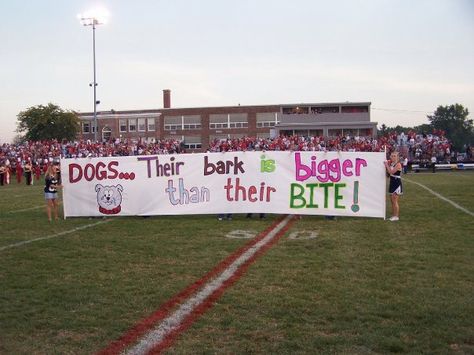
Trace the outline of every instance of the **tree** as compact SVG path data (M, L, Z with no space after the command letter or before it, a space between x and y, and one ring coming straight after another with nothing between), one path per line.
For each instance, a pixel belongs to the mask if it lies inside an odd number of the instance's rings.
M414 131L418 133L424 134L428 134L433 132L433 128L432 125L426 123L414 127Z
M17 117L17 132L21 133L25 132L24 138L27 140L32 140L55 139L60 140L64 139L71 140L75 139L80 126L79 119L76 113L72 111L65 111L58 106L50 103L46 106L40 105L28 108L28 109L19 113Z
M388 128L385 124L382 124L379 130L377 131L379 131L379 135L383 136L387 132Z
M474 131L473 120L468 118L469 113L468 109L459 104L456 104L448 106L438 106L433 115L427 115L433 129L443 130L446 132L446 136L450 139L456 151L462 151L464 144L472 144L474 141Z

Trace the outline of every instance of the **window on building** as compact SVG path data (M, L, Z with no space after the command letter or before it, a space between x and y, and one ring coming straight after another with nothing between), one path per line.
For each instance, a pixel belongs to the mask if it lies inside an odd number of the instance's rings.
M311 113L314 114L333 113L339 113L339 107L337 106L318 106L314 107L311 107Z
M123 132L127 132L127 123L126 119L120 119L119 122L119 131L123 133Z
M248 122L247 113L241 113L237 114L229 114L229 128L248 128Z
M238 113L234 114L211 114L209 118L210 122L209 124L209 128L213 129L217 129L224 128L222 129L237 128L248 128L248 117L247 113Z
M289 106L287 107L283 107L282 109L282 113L285 114L308 114L309 112L309 107L305 106Z
M82 132L87 134L91 132L90 131L91 126L89 122L83 122L82 125Z
M128 119L128 124L129 132L135 132L137 128L136 125L136 119Z
M165 116L164 119L164 130L173 131L182 129L182 116Z
M188 115L182 117L182 121L183 125L182 129L186 130L201 129L201 116L199 115Z
M111 129L107 126L105 126L102 130L102 140L105 141L109 141L111 138L111 133L112 133Z
M355 113L368 112L368 106L342 106L342 113Z
M148 131L155 131L155 118L148 118L147 121Z
M199 149L202 147L201 136L185 136L184 139L184 147L187 149Z
M213 129L228 128L228 115L226 114L211 114L209 117L209 128Z
M146 119L144 118L139 118L138 121L138 131L141 132L145 132L146 130Z
M279 123L278 118L278 114L276 113L257 113L256 118L257 124L257 128L272 127Z

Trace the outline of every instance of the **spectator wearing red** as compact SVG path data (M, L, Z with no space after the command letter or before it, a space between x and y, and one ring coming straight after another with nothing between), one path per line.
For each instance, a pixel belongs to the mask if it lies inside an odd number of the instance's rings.
M16 178L18 183L20 184L22 179L23 171L23 167L22 167L20 158L17 159L16 168Z

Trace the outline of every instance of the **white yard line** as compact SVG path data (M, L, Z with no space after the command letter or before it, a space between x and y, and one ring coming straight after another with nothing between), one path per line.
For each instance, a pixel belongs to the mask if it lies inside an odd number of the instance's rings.
M437 197L449 203L455 207L456 208L464 212L469 215L474 217L474 213L461 206L460 205L445 197L435 191L420 183L410 180L406 178L403 178L403 181L407 181L411 183L415 184L423 188L431 193Z
M29 240L27 240L0 247L0 251L22 246L28 244L39 241L46 240L62 236L76 232L82 230L102 224L112 221L112 219L109 219L105 220L101 220L101 221L85 225L69 230L54 234Z
M245 263L257 253L260 249L273 240L282 229L288 224L292 217L291 215L288 215L272 230L265 237L250 248L239 257L231 264L219 275L215 279L211 280L196 294L187 299L176 311L162 321L159 325L149 332L134 346L124 353L127 354L146 354L162 342L170 333L179 328L187 316L191 314L194 310L216 291L223 286L225 282L234 276Z
M25 194L17 194L12 196L12 197L17 198L27 197L31 197L32 194L30 193L32 192Z
M41 208L46 208L46 204L42 205L41 205L28 208L17 210L10 211L6 212L7 214L18 213L33 210ZM60 201L59 200L58 205L60 205L63 203Z
M14 213L18 213L32 210L42 208L46 208L46 205L39 205L41 206L36 206L28 208L17 210L16 210L5 212L10 214Z

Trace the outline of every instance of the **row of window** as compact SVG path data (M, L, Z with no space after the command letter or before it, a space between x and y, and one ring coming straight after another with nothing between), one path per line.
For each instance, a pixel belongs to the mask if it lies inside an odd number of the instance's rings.
M137 126L136 119L132 119L128 122L121 120L119 128L120 133L133 132L140 132L155 131L155 125L148 123L147 127L144 123L140 122L139 121ZM164 131L189 130L198 130L202 128L201 123L196 123L192 124L164 124ZM209 129L221 129L244 128L248 128L248 122L232 122L228 123L209 123ZM257 123L257 128L275 127L275 125L279 123L279 121L261 121ZM94 133L94 126L87 122L82 123L82 133Z
M209 129L223 129L248 128L248 119L247 114L211 114L209 118ZM189 130L197 130L202 129L201 119L201 115L190 115L186 116L164 116L164 131ZM156 130L156 125L155 118L131 118L127 119L119 119L119 133L136 132L152 132ZM273 127L279 123L277 113L257 113L257 128ZM94 133L94 128L91 122L82 122L82 129L83 133Z
M346 136L372 136L372 129L368 128L355 129L351 128L344 129L328 129L327 134L329 137ZM308 130L300 129L297 130L293 129L288 130L281 130L280 133L286 135L314 136L323 136L325 132L321 129L313 129Z
M359 113L368 112L368 106L292 106L288 107L282 107L282 114L316 114L337 113Z
M134 118L130 119L119 119L119 132L123 133L126 132L140 132L155 131L155 118L139 118L137 119Z
M140 118L136 119L119 119L119 133L132 132L147 132L155 131L155 118ZM82 133L88 134L89 133L95 133L95 128L92 122L87 122L82 122Z
M82 132L87 134L88 133L95 133L95 127L92 123L88 122L83 122L82 125Z

